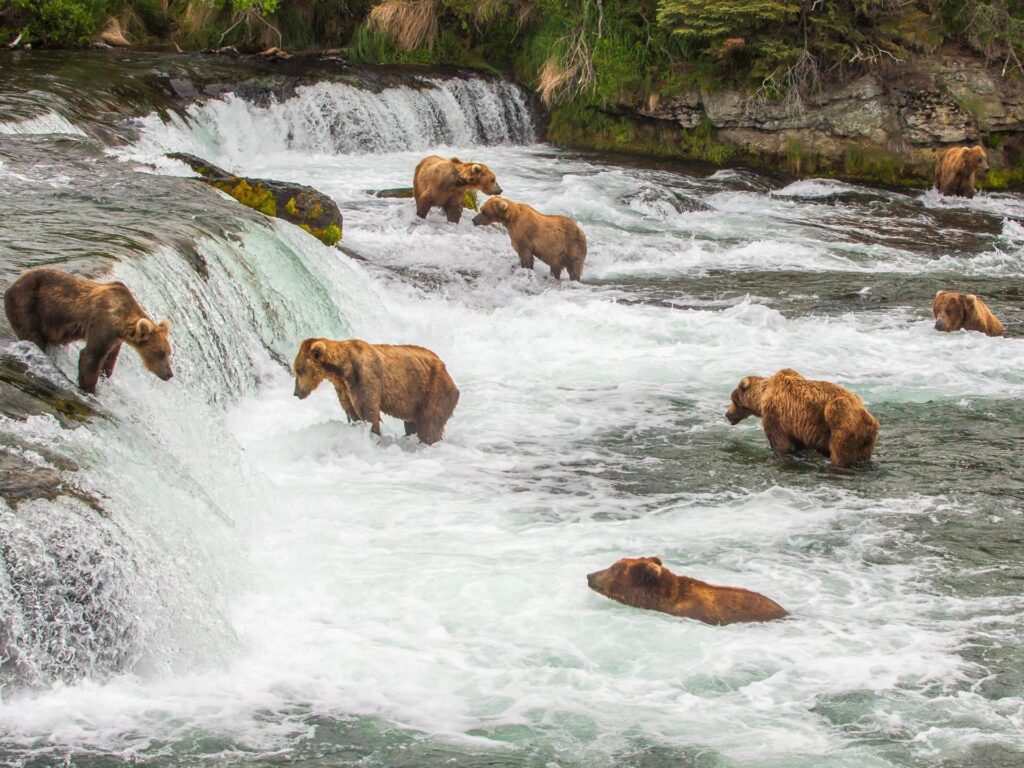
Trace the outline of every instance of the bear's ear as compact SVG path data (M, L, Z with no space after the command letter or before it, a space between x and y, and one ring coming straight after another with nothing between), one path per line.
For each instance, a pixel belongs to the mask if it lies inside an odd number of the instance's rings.
M478 163L474 163L471 168L471 174L474 176L479 176L482 172L482 166Z
M507 213L509 209L509 205L507 201L503 199L499 199L497 203L498 209L503 213Z
M326 344L322 341L316 341L311 346L309 352L310 357L318 362L322 360L326 353Z
M160 328L163 333L168 333L170 329L170 325L169 321L165 319L160 322L159 325Z
M647 559L650 561L660 566L664 565L660 557L656 556L652 556Z
M140 318L136 323L132 331L132 340L136 343L141 343L146 341L152 334L156 328L155 324L147 318Z
M961 150L960 155L962 159L966 159L969 157L971 150L967 147L963 147Z
M753 377L748 376L741 379L737 386L737 389L744 391L748 389L752 386L753 382Z
M649 561L645 561L634 565L630 574L632 583L637 586L642 587L653 587L657 585L663 568L658 564Z

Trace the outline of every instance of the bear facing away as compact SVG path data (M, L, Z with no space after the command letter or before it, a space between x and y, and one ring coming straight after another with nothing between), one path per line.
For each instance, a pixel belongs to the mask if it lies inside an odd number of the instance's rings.
M785 618L788 614L779 604L761 594L740 588L713 585L685 576L676 575L666 568L659 557L621 558L609 568L588 574L588 586L593 590L616 601L635 607L654 610L717 625L739 622L759 622Z
M978 331L990 336L1002 336L1005 328L983 301L973 294L962 294L957 292L940 290L936 295L933 305L934 328L939 331L951 332L959 330Z
M423 443L432 444L442 439L444 428L459 401L459 391L439 357L428 349L411 345L375 345L356 339L338 341L320 338L311 338L303 341L294 362L295 396L304 400L325 379L330 381L350 422L369 421L373 433L379 436L381 412L405 421L405 435L416 434Z
M935 186L941 194L948 196L960 196L972 199L975 193L976 175L985 174L989 169L986 150L980 144L973 147L955 147L948 150L940 157L936 165Z
M749 416L759 416L770 445L776 455L785 455L806 447L812 448L827 457L835 467L847 467L869 459L875 446L880 423L867 410L859 397L841 386L823 381L808 380L793 369L786 368L769 377L751 376L743 378L731 394L731 404L725 416L733 426Z
M471 190L478 190L490 195L501 194L502 189L497 183L495 175L486 164L461 162L458 158L445 159L436 155L425 157L417 166L414 175L413 193L416 203L416 214L424 220L431 208L440 207L445 211L448 222L459 223L464 206L465 193Z
M55 269L41 268L26 272L7 288L4 298L6 315L18 339L32 341L45 351L50 346L85 340L86 344L79 356L78 385L87 393L94 394L100 373L109 378L112 374L123 342L132 346L140 356L146 368L164 381L173 377L168 321L154 323L137 302L127 287L121 282L99 283Z
M580 281L587 252L587 245L584 233L572 219L564 216L541 214L529 205L517 203L501 197L491 197L483 205L478 215L473 218L473 225L478 226L501 223L506 226L514 249L517 253L523 268L532 269L535 256L549 266L553 277L559 279L563 269L567 270L571 280Z

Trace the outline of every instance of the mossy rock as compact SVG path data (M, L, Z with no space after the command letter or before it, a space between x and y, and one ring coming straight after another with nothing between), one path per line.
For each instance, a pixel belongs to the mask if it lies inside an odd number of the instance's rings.
M391 188L380 190L374 193L376 197L381 198L410 199L414 196L414 187L403 187L401 188Z
M331 247L342 239L343 217L336 203L328 196L311 187L290 182L235 176L193 155L182 153L172 153L167 156L182 161L203 177L204 182L227 193L239 202L265 215L282 219L298 226Z
M0 414L17 419L23 419L32 415L49 414L68 425L89 420L96 413L95 408L77 388L38 350L39 364L5 346L0 346ZM43 372L42 365L48 366L50 370ZM66 385L58 383L61 379L67 381Z

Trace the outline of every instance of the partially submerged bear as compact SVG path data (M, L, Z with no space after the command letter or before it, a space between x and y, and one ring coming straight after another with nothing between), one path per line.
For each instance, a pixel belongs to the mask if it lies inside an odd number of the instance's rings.
M734 425L750 416L759 416L769 443L776 455L785 455L804 448L811 448L828 457L834 467L846 467L869 460L875 446L879 424L857 395L838 385L823 381L808 380L793 369L786 368L769 377L751 376L743 378L731 394L731 404L726 413L727 420Z
M780 605L763 595L741 588L718 586L685 576L676 575L666 568L659 557L622 558L609 568L588 574L588 586L600 594L630 606L659 611L681 617L691 618L710 624L722 625L738 622L759 622L785 618L788 614Z
M579 226L570 217L541 214L529 205L517 203L501 197L491 197L482 207L480 213L473 218L473 224L479 226L500 223L506 226L514 249L519 257L521 267L532 270L535 257L548 265L554 278L559 279L563 270L567 270L571 280L580 281L587 252L586 238Z
M339 341L320 338L311 338L303 341L294 362L295 396L304 399L326 378L335 388L339 400L349 420L370 422L373 433L379 435L381 413L404 420L406 435L416 434L423 443L430 444L439 441L459 399L459 391L440 358L430 350L414 345L375 345L356 339Z
M431 208L440 207L445 211L448 222L459 223L464 207L465 194L471 190L478 190L490 195L501 195L502 189L497 183L495 175L486 164L461 162L458 158L445 159L436 155L425 157L417 166L414 175L413 193L416 203L416 214L424 220Z
M25 272L4 293L5 312L18 339L32 341L44 351L50 346L85 340L86 344L79 355L78 384L86 392L94 394L100 373L108 378L112 375L122 343L127 343L137 351L147 369L165 381L173 377L168 321L154 322L141 307L126 286L120 282L99 283L55 269L41 268Z
M939 331L951 332L959 330L978 331L990 336L1002 336L1005 328L983 301L973 294L962 294L957 292L940 290L936 295L933 305L934 328Z
M986 150L980 144L973 147L955 147L948 150L937 160L935 179L935 188L943 195L973 198L975 192L976 176L987 172L989 168Z

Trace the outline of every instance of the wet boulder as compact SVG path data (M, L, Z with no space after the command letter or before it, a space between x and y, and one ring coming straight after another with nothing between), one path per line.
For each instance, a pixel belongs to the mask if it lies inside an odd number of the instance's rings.
M295 183L274 180L243 177L232 174L196 156L184 153L171 153L167 156L187 164L200 176L202 181L230 195L241 203L266 215L283 219L307 231L327 245L336 245L342 239L343 217L336 203L328 196L311 187Z

